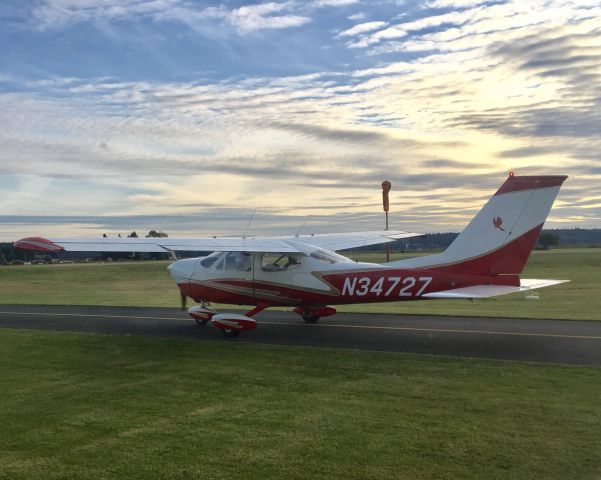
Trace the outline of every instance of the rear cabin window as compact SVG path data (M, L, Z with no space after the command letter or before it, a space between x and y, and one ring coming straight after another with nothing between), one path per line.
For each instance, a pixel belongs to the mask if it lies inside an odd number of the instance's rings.
M292 268L295 268L301 264L300 259L292 255L280 253L264 253L261 258L261 267L262 271L271 272L288 270Z
M323 250L316 250L310 254L310 257L314 258L323 262L329 263L331 264L345 262L350 262L351 260L341 255L331 252Z

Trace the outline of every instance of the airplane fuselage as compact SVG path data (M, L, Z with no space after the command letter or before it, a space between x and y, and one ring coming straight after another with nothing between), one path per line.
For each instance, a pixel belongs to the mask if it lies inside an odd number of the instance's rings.
M379 302L394 302L427 299L430 293L482 284L520 286L518 275L505 275L489 276L452 273L433 269L404 269L373 263L356 262L331 252L320 250L317 255L293 254L267 254L235 252L220 252L204 258L179 260L169 267L174 279L184 294L198 302L210 302L246 305L300 306L309 307L344 304ZM235 263L243 256L243 263Z

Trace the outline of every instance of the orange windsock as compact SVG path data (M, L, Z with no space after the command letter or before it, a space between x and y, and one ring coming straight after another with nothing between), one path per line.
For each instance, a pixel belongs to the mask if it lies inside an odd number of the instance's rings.
M389 192L391 188L391 182L387 180L383 182L382 183L383 207L383 211L388 212L389 210Z

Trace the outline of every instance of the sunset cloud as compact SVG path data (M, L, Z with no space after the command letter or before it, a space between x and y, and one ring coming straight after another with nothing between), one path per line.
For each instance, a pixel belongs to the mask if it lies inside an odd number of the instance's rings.
M385 177L393 182L394 228L439 231L459 230L512 169L523 174L570 174L548 224L554 226L599 226L601 202L592 194L600 182L601 122L601 8L596 1L538 0L507 2L437 0L426 3L380 2L378 7L351 1L248 3L234 8L209 2L174 0L87 1L48 0L17 8L9 17L0 17L4 38L21 38L4 56L0 73L0 197L3 207L0 235L6 237L41 222L46 230L57 229L61 218L69 231L123 231L123 218L142 229L141 222L182 233L229 233L257 207L263 212L261 231L289 233L310 214L316 230L326 231L329 223L351 230L380 227L379 186Z

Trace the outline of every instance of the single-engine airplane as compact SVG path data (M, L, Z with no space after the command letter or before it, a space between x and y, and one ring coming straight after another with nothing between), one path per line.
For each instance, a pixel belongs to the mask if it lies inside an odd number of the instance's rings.
M419 235L415 233L388 231L260 238L252 237L178 239L168 238L54 238L28 237L15 242L16 247L44 252L75 251L104 252L145 252L212 251L207 257L176 260L168 268L181 293L183 309L187 296L200 304L189 309L188 313L200 324L211 323L222 330L226 336L236 337L242 330L256 329L257 323L253 316L270 306L289 306L308 323L314 323L321 317L334 315L337 310L331 305L362 303L444 299L473 299L490 297L554 285L565 281L523 279L519 277L530 254L562 184L568 176L515 176L511 174L504 183L447 249L442 253L380 264L353 261L335 252L342 250L383 243ZM254 306L246 314L219 313L210 307L210 302Z

